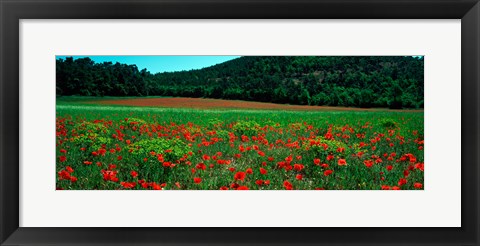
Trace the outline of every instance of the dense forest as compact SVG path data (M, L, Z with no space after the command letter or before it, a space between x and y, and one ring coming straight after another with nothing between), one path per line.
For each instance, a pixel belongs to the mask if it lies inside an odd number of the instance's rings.
M379 56L336 56L326 57L304 56L245 56L206 68L195 70L152 74L145 69L139 70L137 66L110 62L96 63L89 58L74 59L70 57L56 60L56 96L71 95L96 96L171 96L217 98L306 105L319 105L365 107L414 108L423 108L424 88L424 57L398 56L383 57Z

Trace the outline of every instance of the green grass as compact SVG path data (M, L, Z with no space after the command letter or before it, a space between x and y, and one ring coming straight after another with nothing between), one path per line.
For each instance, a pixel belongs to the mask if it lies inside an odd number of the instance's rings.
M179 189L174 183L180 183L180 189L217 189L235 184L253 189L285 189L284 182L289 181L295 189L380 189L382 185L397 186L399 179L404 177L404 171L419 163L423 163L423 151L414 140L423 140L424 130L423 112L401 112L383 111L369 112L347 111L288 111L266 110L209 110L114 106L83 105L71 98L57 103L57 131L65 128L65 135L57 136L57 173L69 166L74 169L73 175L79 179L74 182L57 177L57 187L64 189L124 189L120 182L136 182L134 189L142 189L137 180L144 180L148 183L165 184L164 189ZM151 143L159 150L155 154L163 154L166 162L176 163L176 167L164 167L157 157L146 154L140 156L128 151L130 146L140 142L144 146L158 137L169 141ZM423 172L414 167L409 173L406 184L401 189L414 189L413 183L423 183ZM321 141L331 146L327 149L309 147L309 139L323 139L330 130L336 140ZM281 169L278 164L290 156L294 157L291 166L302 163L305 167L301 171ZM116 164L118 182L104 180L101 172L108 169L109 164ZM222 152L221 160L230 160L230 165L219 164L212 160L204 160L202 155L215 156L217 152ZM86 121L94 128L86 130L88 137L72 139ZM238 171L245 172L249 167L254 171L243 181L235 181L233 177ZM136 129L126 123L125 118L141 120ZM405 154L411 154L417 158L415 162L398 160ZM108 151L104 156L93 156L92 152L104 147ZM369 168L364 165L364 160L383 160ZM168 142L175 139L191 146L185 149L178 147L178 143ZM184 160L178 160L178 153L187 154L189 149L193 153ZM170 158L165 149L176 148L176 156ZM313 163L317 158L330 167L324 168ZM270 185L257 185L255 181L269 179ZM347 165L342 167L337 164L339 159L346 159ZM122 141L111 136L120 133L124 135ZM207 166L206 170L195 168L201 162ZM389 160L383 155L395 153L396 157ZM269 171L266 175L259 174L260 167ZM339 145L347 148L344 152L336 152ZM138 172L139 176L134 178L130 174L131 170ZM240 145L253 150L240 152ZM197 176L203 181L197 184L192 181ZM259 155L254 146L258 147L266 156ZM67 160L63 162L58 161L60 156L66 156ZM112 154L108 150L116 148L122 149ZM323 175L326 170L334 171L328 176ZM327 161L328 154L335 156L333 160ZM298 143L298 148L284 143ZM365 153L360 157L351 156L360 152ZM388 165L394 166L392 171L385 170ZM249 138L247 142L242 142L242 136ZM201 142L214 143L204 147ZM302 180L295 179L298 174L302 175ZM66 154L60 153L61 148L67 150ZM232 134L237 138L229 141ZM372 144L374 138L381 139ZM362 141L366 146L358 147ZM241 158L236 158L235 154L241 154ZM86 166L85 161L94 163ZM92 123L100 119L102 123ZM267 157L274 157L270 162ZM103 125L96 128L94 124ZM236 168L233 172L228 168ZM125 142L130 139L130 145Z

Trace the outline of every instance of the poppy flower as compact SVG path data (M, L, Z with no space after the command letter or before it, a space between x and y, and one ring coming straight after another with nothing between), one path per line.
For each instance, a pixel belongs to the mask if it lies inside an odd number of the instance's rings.
M267 170L263 168L260 168L260 173L263 175L267 174Z
M59 159L60 162L65 162L67 160L66 156L60 156Z
M315 159L314 160L314 164L316 165L320 165L321 161L321 160L317 158Z
M68 165L65 169L67 170L67 172L71 173L75 171L69 166Z
M288 181L284 181L283 185L286 190L292 190L293 189L293 185Z
M153 189L154 190L162 190L162 187L158 184L154 182L151 184L151 186Z
M303 178L304 177L300 174L297 174L296 177L297 180L302 180Z
M417 182L418 183L414 183L414 188L419 189L420 189L424 186L422 184Z
M246 171L247 174L252 174L253 172L254 171L250 168L246 169Z
M130 188L134 188L136 185L136 183L134 182L121 182L120 184L125 188L129 189Z
M424 163L416 163L414 166L414 168L418 169L422 171L424 171Z
M301 171L304 167L304 165L302 164L294 164L293 169L297 171Z
M393 166L391 165L389 165L385 168L389 171L391 171L393 168Z
M229 190L228 187L224 186L220 187L220 190Z
M243 181L244 180L246 176L245 172L238 172L234 175L234 179L237 180Z
M195 177L194 179L194 183L198 184L201 183L202 179L198 177Z
M373 161L371 160L366 160L365 159L364 164L367 168L371 168L373 165Z
M133 178L137 177L138 175L138 173L137 172L132 170L130 173Z
M328 176L332 174L334 172L331 170L327 170L325 171L324 172L324 176Z
M206 170L206 165L204 163L200 163L196 165L196 167L197 169Z
M239 187L235 189L237 190L248 190L250 189L246 186L239 186Z
M398 182L398 186L401 186L406 184L407 182L407 180L403 178L400 178Z

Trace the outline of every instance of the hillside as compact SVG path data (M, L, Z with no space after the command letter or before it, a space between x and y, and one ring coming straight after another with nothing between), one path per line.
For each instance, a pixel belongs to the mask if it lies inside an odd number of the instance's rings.
M69 58L57 60L57 95L110 96L171 96L215 98L308 105L407 108L423 108L423 57L349 57L321 57L289 56L267 57L250 56L242 57L203 69L177 72L171 72L152 74L144 69L140 71L135 65L104 63L94 63L90 58L76 59Z

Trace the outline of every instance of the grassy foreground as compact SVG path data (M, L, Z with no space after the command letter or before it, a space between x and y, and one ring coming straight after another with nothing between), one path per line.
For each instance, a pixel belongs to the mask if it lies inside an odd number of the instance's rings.
M273 190L294 189L308 190L319 189L335 190L423 189L424 175L424 158L423 147L424 125L423 112L364 112L346 111L338 112L247 110L207 110L85 105L63 102L57 105L56 118L57 189L91 190L151 189L186 190L253 189Z

